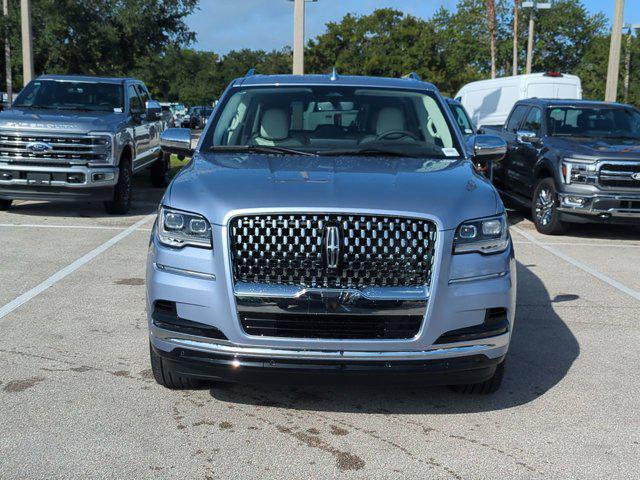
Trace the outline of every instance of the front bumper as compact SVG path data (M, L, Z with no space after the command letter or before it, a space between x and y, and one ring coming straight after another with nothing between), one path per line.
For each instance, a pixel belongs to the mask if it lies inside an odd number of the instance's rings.
M114 186L118 183L118 167L112 166L91 167L82 165L57 167L51 166L16 165L9 163L0 163L0 198L10 199L37 200L106 200L111 198Z
M224 253L228 248L224 243L224 232L214 225L213 250L186 247L180 251L164 247L153 237L150 247L147 265L147 305L150 340L153 348L179 372L196 377L244 381L260 381L266 377L299 372L342 376L393 373L400 376L422 376L424 381L433 384L475 383L489 378L507 353L515 314L516 271L512 247L500 254L485 256L478 254L450 255L454 231L441 232L439 263L436 267L421 328L416 337L401 339L325 339L281 338L250 335L242 329L227 258ZM211 326L223 333L223 337L209 338L160 328L153 321L154 302L162 300L175 303L178 318ZM447 343L438 340L446 333L483 324L487 309L503 308L508 318L508 332L497 335Z
M571 219L571 216L593 221L604 220L612 220L631 221L640 219L640 195L622 194L594 194L590 195L569 193L559 193L559 204L558 211L567 219Z

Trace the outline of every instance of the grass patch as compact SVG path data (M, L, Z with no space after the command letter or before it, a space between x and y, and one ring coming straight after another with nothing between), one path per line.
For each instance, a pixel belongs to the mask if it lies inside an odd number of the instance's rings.
M179 160L177 156L178 155L171 155L170 162L170 178L173 178L188 161L190 159L186 158L183 160Z

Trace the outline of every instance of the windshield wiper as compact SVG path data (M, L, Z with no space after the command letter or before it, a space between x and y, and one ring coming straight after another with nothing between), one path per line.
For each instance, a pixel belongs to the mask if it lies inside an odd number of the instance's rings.
M382 156L405 157L418 157L423 155L413 154L397 150L391 149L372 147L362 147L364 148L348 149L340 149L319 151L318 154L324 156Z
M210 151L219 152L259 153L268 154L295 155L310 156L317 156L317 154L284 147L276 146L250 145L226 145L222 146L213 146L209 148Z

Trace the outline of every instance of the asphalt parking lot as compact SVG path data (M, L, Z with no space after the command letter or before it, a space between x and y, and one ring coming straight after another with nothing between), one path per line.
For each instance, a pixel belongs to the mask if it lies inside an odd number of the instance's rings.
M325 478L444 478L463 479L532 478L640 478L640 274L640 229L598 226L577 228L565 237L542 237L518 212L511 212L519 275L517 321L503 390L490 397L462 396L446 389L411 386L347 387L223 386L183 392L164 390L153 381L149 365L144 296L144 265L149 234L160 194L140 178L132 214L120 217L107 216L100 205L71 206L19 201L10 211L0 213L0 478Z

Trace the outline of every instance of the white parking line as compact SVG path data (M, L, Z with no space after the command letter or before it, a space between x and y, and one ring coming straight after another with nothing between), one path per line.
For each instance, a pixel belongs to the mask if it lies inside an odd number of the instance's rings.
M44 224L21 224L1 223L0 227L4 227L8 228L12 227L21 228L41 228L64 229L76 229L99 230L125 230L129 227L103 226L81 225L66 225ZM140 228L136 230L143 231L149 231L149 228Z
M530 234L519 228L511 225L510 229L516 232L537 246L562 259L574 266L593 276L635 299L640 301L640 292L634 290L589 266L560 251L553 247L540 241Z
M63 268L39 284L0 308L0 320L41 293L95 258L102 253L134 232L139 229L142 225L155 218L155 213L145 217L94 249L67 266Z

